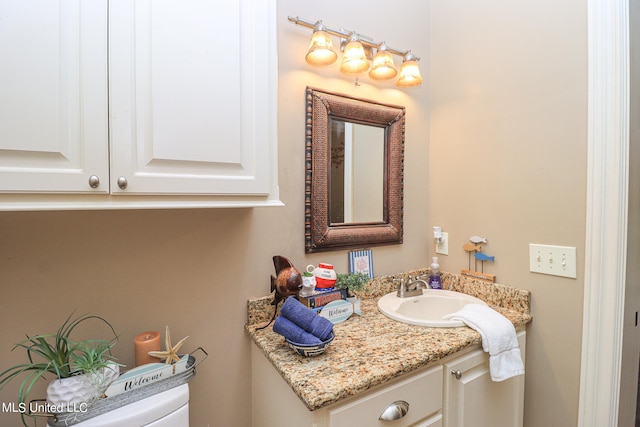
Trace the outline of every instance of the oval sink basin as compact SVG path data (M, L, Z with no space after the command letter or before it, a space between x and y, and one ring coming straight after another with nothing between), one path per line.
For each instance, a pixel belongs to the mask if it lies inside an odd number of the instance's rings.
M473 303L487 305L484 301L469 295L453 291L442 290L424 289L423 295L412 297L398 298L395 292L387 294L380 298L378 302L378 307L379 311L388 317L397 321L414 325L432 327L457 327L464 326L463 321L453 320L446 320L442 318L449 314L454 313L460 310L467 304Z

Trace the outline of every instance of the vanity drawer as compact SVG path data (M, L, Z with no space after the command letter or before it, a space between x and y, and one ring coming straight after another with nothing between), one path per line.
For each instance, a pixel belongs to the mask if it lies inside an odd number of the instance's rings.
M442 369L441 365L429 369L408 379L399 381L353 401L329 410L328 417L330 427L351 427L355 425L361 425L370 427L399 426L413 425L422 420L427 423L419 425L435 426L440 424L436 421L441 418L442 398L442 384L443 380ZM398 401L403 401L409 403L409 408L405 416L398 421L387 421L379 420L380 415L391 405ZM434 420L426 420L431 416Z

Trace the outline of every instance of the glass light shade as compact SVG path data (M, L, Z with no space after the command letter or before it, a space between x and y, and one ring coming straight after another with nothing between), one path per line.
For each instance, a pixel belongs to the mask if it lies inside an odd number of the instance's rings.
M402 65L400 71L400 75L396 83L396 86L401 87L407 87L416 86L422 84L423 80L420 73L417 61L412 59L410 60L405 60Z
M305 57L306 62L314 66L325 66L333 64L337 58L337 54L333 49L333 45L329 34L324 31L318 30L313 33L308 51Z
M375 80L386 80L393 79L397 75L397 71L395 68L392 55L388 51L384 50L379 50L375 57L374 56L372 67L369 73L369 77Z
M360 42L352 40L348 42L344 50L342 63L341 66L340 71L345 74L352 75L359 74L368 70L369 66L363 46Z

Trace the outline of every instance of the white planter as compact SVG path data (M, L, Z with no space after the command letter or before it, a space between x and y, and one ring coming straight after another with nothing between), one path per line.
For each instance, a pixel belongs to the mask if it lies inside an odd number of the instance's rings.
M71 377L53 380L47 388L47 402L52 405L64 405L86 403L100 397L106 389L119 375L119 366L114 363L107 367L94 373L71 376Z

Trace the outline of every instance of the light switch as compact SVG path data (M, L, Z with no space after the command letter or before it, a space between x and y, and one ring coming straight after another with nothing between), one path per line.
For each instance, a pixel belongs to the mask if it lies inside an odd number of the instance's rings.
M576 278L576 248L560 246L535 244L529 244L530 260L530 271L533 272L571 278Z

